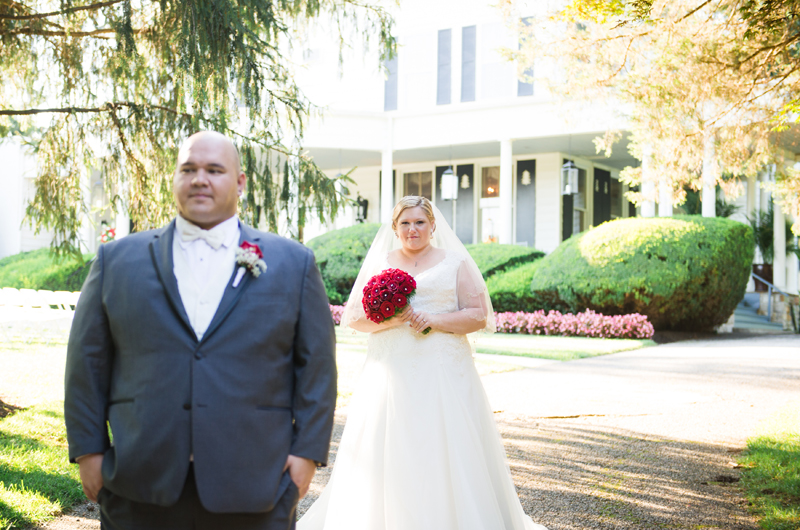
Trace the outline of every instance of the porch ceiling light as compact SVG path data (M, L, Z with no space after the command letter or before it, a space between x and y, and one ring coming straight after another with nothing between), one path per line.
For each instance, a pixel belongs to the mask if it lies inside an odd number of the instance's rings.
M562 195L578 194L578 168L570 159L562 166L561 173Z
M441 183L441 196L442 200L457 200L459 184L459 178L453 173L452 167L448 167L442 174Z

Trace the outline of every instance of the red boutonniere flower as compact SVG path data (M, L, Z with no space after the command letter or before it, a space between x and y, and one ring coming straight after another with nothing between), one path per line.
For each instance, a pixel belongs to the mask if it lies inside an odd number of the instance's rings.
M262 273L267 271L267 266L263 259L263 254L258 246L249 242L245 241L235 250L236 256L236 263L239 267L232 286L236 288L239 284L246 271L248 271L256 278Z

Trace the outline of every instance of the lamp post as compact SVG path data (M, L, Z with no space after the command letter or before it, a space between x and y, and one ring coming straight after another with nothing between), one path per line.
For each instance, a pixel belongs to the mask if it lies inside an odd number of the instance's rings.
M454 173L451 165L443 172L441 182L441 196L443 200L448 200L452 201L452 229L456 231L456 204L459 187L459 179Z

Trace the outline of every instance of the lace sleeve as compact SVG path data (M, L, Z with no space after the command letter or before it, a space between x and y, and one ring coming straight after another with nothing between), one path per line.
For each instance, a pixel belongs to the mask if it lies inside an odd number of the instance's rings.
M474 320L488 322L491 311L491 305L489 301L489 297L482 277L476 277L476 272L472 270L467 261L463 259L459 266L457 274L457 287L458 309L468 315ZM493 322L493 313L491 320Z

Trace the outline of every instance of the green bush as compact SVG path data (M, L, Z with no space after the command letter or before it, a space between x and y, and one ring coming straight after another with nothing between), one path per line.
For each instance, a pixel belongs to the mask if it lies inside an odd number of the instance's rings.
M331 231L309 241L305 244L314 252L317 263L322 275L328 297L331 304L340 305L346 302L359 271L362 263L381 224L373 224L358 224L347 228Z
M530 290L530 286L537 266L537 262L528 262L506 271L495 274L488 278L486 282L494 310L500 312L514 312L519 311L532 312L539 309L536 304Z
M638 313L646 315L657 330L709 330L727 321L744 294L754 254L753 230L747 225L727 219L690 216L677 216L672 218L626 219L608 222L564 242L552 253L538 262L531 288L534 305L539 309L578 312L590 309L608 315Z
M380 226L379 224L359 224L354 226L328 232L309 241L305 244L313 251L322 276L330 303L336 305L346 302L364 259ZM541 251L515 245L478 244L466 246L485 278L540 258L544 255ZM530 282L530 277L525 283L526 288Z
M83 256L86 261L82 264L78 262L73 258L56 259L47 248L9 256L0 260L0 287L11 287L32 289L76 291L80 290L91 266L90 255Z
M530 263L544 256L544 253L536 249L514 245L487 244L476 244L466 245L467 250L475 261L484 277L488 278L495 274L514 268L524 263Z

